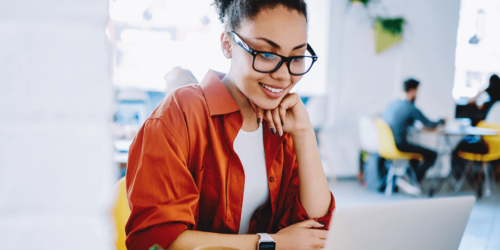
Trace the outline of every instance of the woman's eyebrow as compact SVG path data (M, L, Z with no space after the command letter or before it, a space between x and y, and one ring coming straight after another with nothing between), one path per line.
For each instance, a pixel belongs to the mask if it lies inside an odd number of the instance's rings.
M261 40L262 40L266 42L274 48L278 49L282 48L279 45L272 41L266 38L260 37L255 38ZM306 43L299 45L293 48L292 51L295 50L305 47L308 44Z
M268 39L261 37L257 37L256 39L262 40L266 42L273 47L277 49L281 48L280 47L279 45L272 41Z
M297 50L306 46L308 44L306 43L299 45L293 48L292 51L295 50Z

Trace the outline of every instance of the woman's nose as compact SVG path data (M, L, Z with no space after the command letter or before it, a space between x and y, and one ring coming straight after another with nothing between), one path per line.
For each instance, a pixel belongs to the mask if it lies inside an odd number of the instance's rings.
M282 81L286 81L290 80L290 73L288 69L288 66L286 62L283 62L281 66L276 71L271 73L271 77L277 80Z

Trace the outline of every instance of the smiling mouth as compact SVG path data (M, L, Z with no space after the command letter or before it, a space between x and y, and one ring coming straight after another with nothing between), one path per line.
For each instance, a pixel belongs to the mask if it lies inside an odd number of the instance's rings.
M288 87L279 88L275 88L271 87L259 82L260 85L266 89L274 93L279 93L284 92L282 91Z

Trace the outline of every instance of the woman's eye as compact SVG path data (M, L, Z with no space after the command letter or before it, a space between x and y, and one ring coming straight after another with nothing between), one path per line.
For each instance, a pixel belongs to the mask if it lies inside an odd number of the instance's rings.
M299 57L297 58L293 58L292 61L295 62L301 62L305 59L303 57Z
M276 58L276 55L269 53L262 53L262 57L265 59L272 60Z

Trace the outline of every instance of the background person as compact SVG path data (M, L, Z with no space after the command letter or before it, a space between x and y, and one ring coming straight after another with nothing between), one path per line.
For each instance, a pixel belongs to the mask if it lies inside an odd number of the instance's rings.
M184 86L190 84L198 84L197 80L192 73L192 72L186 69L182 69L181 67L175 67L164 76L164 78L166 85L165 94L167 95L176 89Z
M456 118L469 118L471 121L471 125L475 126L481 121L485 120L490 110L495 103L500 100L500 78L495 74L490 77L489 82L488 88L480 92L475 96L467 100L465 105L461 104L457 104L456 111Z
M269 233L280 249L321 249L325 243L328 226L335 204L322 167L313 129L305 107L298 95L288 93L313 65L313 57L304 57L308 54L315 55L307 41L307 20L306 5L303 0L279 0L271 1L237 0L235 1L214 1L227 30L221 36L221 45L224 56L231 59L231 68L222 80L210 70L199 85L190 85L176 89L163 101L142 127L130 148L126 182L131 214L126 227L128 249L147 249L154 244L171 249L191 249L203 245L221 245L244 249L256 249L259 238L255 233Z
M471 107L473 111L469 111L476 113L470 115L471 123L475 126L480 121L486 120L486 118L490 110L495 103L500 100L500 78L495 74L490 77L488 88L480 92L468 101L469 110ZM484 141L481 136L465 136L452 153L452 172L454 177L458 179L466 167L467 161L458 157L458 152L462 151L479 154L486 154L489 150L487 145Z
M436 122L433 122L426 118L420 110L414 105L417 95L419 83L416 79L409 79L404 82L405 97L401 100L398 100L389 105L382 115L382 119L387 122L393 132L396 145L398 149L403 152L422 154L424 160L420 165L418 161L412 161L412 166L415 170L417 179L420 183L425 176L426 171L434 164L437 158L437 153L434 151L418 145L415 145L407 141L408 130L414 123L416 119L422 122L426 128L435 128L440 124L444 124L444 120L442 119Z
M494 74L489 78L489 84L488 88L482 91L468 101L468 105L472 105L477 107L481 114L481 117L479 117L479 120L485 120L491 108L496 102L500 100L500 79L498 75ZM478 123L475 121L474 125Z

